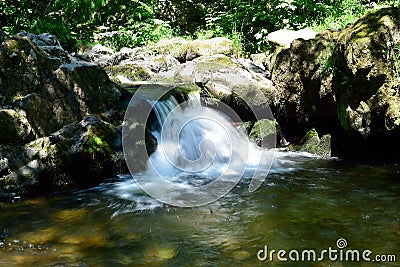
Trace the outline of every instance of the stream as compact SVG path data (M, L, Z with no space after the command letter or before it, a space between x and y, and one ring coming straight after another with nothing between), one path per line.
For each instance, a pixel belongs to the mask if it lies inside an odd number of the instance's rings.
M28 199L16 197L12 202L0 202L0 266L399 266L400 254L400 166L346 163L335 159L322 159L304 154L277 151L271 172L259 189L252 193L248 191L249 179L244 179L226 196L208 205L190 208L181 208L163 204L151 198L140 190L129 174L111 178L106 182L96 187L68 193ZM332 261L327 257L321 261L301 261L281 262L275 256L272 260L260 261L256 254L267 245L269 250L298 250L313 249L318 252L331 247L337 249L336 241L343 237L347 243L346 249L372 250L371 259L378 255L395 255L398 262Z

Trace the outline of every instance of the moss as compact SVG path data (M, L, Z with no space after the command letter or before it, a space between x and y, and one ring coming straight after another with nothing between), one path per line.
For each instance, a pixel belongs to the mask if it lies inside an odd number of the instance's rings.
M318 133L315 128L310 129L306 134L299 143L292 146L290 148L296 151L306 152L318 155L324 157L330 157L331 153L331 136L329 135L325 135L320 138L319 137Z
M112 80L115 82L120 82L117 78L118 75L121 75L133 81L145 81L150 80L152 76L150 72L145 68L143 66L127 64L128 65L120 66L109 66L104 68L104 69Z
M111 125L103 124L96 124L91 126L84 139L83 150L88 153L93 155L98 154L107 155L111 153L112 149L112 145L114 144L116 135L115 129Z
M179 62L183 63L186 62L186 58L188 51L190 47L191 42L188 42L179 47L174 53L173 51L173 55Z
M192 61L198 62L211 63L223 65L225 67L239 67L239 65L233 62L233 60L229 57L225 55L219 54L215 55L209 56L202 56L195 59Z
M158 42L150 48L160 54L164 55L169 54L178 54L183 52L181 50L183 46L185 46L188 42L188 41L182 38L177 38L167 39L163 39Z
M199 73L205 73L210 72L212 73L220 71L222 66L219 64L214 63L210 62L198 62L195 66L195 71Z
M55 150L59 155L63 155L68 154L73 144L73 141L69 140L64 140L60 142L59 141L56 145L55 143Z
M300 149L303 151L309 152L311 153L315 153L320 142L320 140L317 132L314 127L304 136L300 143L302 148Z
M91 136L88 140L87 142L87 146L86 151L91 154L96 153L104 153L104 152L109 150L109 148L108 146L103 140L104 137L95 136Z
M187 100L189 95L195 93L200 93L201 89L195 84L193 84L187 83L189 84L179 85L177 86L172 89L171 93L179 99L183 100Z
M333 52L333 47L332 45L327 47L324 53L321 53L321 55L319 60L319 64L320 66L318 71L323 75L327 75L335 72L336 68L335 56Z
M265 146L271 148L275 147L276 146L277 138L280 139L278 136L280 136L280 129L279 125L276 120L261 119L255 123L251 131L249 136L251 140L252 140L259 145Z
M252 128L252 123L251 121L248 121L240 123L239 127L237 128L247 134L249 134Z
M344 102L339 102L337 106L337 113L339 121L341 126L344 130L346 133L350 132L351 128L351 124L349 122L347 118L346 110L348 106L343 103Z
M233 54L233 42L226 38L222 37L213 38L208 40L196 40L188 44L188 47L185 47L186 51L186 60L192 60L200 56L209 56L218 54L231 55Z

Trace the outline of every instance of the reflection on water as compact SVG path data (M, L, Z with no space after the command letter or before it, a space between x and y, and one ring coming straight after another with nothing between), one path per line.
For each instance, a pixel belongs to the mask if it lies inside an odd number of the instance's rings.
M327 160L286 153L277 153L278 157L272 171L260 189L253 193L248 192L248 180L244 180L227 196L209 205L195 208L180 208L164 205L150 198L139 189L130 177L121 176L92 189L47 198L21 199L11 203L0 203L0 266L178 266L400 266L400 167L396 165L386 166L376 166L344 163L336 160ZM374 254L396 254L398 263L334 262L327 261L319 262L258 262L256 253L266 245L274 250L309 249L321 250L336 246L336 240L342 237L348 241L348 249L372 250Z

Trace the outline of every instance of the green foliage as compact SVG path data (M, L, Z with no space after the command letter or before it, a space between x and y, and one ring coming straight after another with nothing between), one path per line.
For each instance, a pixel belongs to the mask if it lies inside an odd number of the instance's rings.
M240 0L241 1L231 0L226 3L226 8L209 13L207 19L207 27L215 28L215 26L219 26L225 34L239 32L243 34L243 42L245 50L253 52L265 50L266 46L265 38L267 34L273 31L284 28L295 29L300 29L310 24L317 19L327 13L330 6L333 5L333 1L329 0L262 0L258 1Z
M333 47L328 47L320 60L320 66L318 72L323 75L328 75L336 71L335 57L333 49Z
M108 146L102 139L102 137L95 136L91 136L88 141L86 151L90 154L96 153L96 152L100 153L104 153L108 148Z
M39 20L41 15L45 14L54 1L52 0L0 0L0 25L2 29L8 33L14 33L31 29L33 24L35 24L37 20Z
M400 0L383 0L374 2L367 0L258 0L209 0L189 1L167 0L162 1L148 0L45 0L0 0L0 9L1 27L9 34L25 31L36 33L48 32L57 35L66 50L76 49L78 44L85 43L101 42L116 49L126 46L140 46L155 42L161 39L179 35L205 39L218 36L226 36L234 41L237 56L245 52L255 52L264 51L269 48L265 38L270 32L283 28L296 29L308 27L318 30L329 28L342 28L356 20L365 13L376 7L387 5L400 5Z
M119 50L123 47L134 47L147 45L150 43L154 43L164 38L171 38L175 35L173 31L167 22L156 20L150 20L143 22L139 22L118 31L116 31L109 35L102 37L100 37L98 41L114 49L115 50Z

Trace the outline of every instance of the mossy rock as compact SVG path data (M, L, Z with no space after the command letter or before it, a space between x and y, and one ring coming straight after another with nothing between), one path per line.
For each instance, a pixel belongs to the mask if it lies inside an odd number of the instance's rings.
M400 127L400 98L398 97L390 97L388 100L388 107L385 114L385 126L386 130L390 131L397 130L399 131Z
M234 62L233 62L232 58L222 54L215 54L217 55L206 56L202 56L195 59L193 61L201 63L211 63L223 65L220 67L233 67L231 68L237 67L241 68L240 67L242 66L238 64Z
M26 118L14 110L8 109L0 110L0 144L13 143L19 143L31 141L33 140L35 136L34 131Z
M162 39L152 46L151 48L159 54L165 55L170 54L178 56L183 46L184 46L189 43L189 41L183 38L177 37L176 38L168 39Z
M11 146L7 149L0 147L0 156L7 158L7 162L2 162L0 173L0 192L15 192L20 193L45 192L49 190L61 190L86 187L97 184L107 177L111 177L114 173L114 166L119 165L119 170L128 171L122 165L123 158L114 158L117 151L123 149L118 146L118 131L114 126L98 119L92 116L88 116L83 121L65 126L59 131L48 137L40 138L22 146Z
M80 119L80 117L69 109L68 112L61 112L61 109L57 101L50 102L47 98L37 93L33 93L23 97L22 99L17 102L20 107L25 111L27 119L31 125L35 132L37 138L47 136L63 127L63 126L74 122L75 121Z
M209 56L218 54L231 55L233 54L233 42L225 37L217 37L212 39L204 40L195 40L191 42L185 44L173 55L181 62L190 61L198 57L203 56Z
M256 143L257 145L269 148L275 148L278 141L279 143L281 135L280 128L280 126L276 120L261 119L254 124L249 135L250 139Z
M329 134L325 135L320 138L315 128L310 129L298 144L290 145L289 148L295 151L306 152L324 157L330 157L331 155L331 137Z
M118 104L119 99L123 93L119 87L118 87L110 80L105 71L100 68L95 66L75 65L63 65L57 70L56 75L58 80L69 92L73 93L78 97L75 100L79 106L80 112L84 113L99 114L108 110L112 107Z
M129 80L136 81L147 81L151 79L152 77L152 73L146 67L138 65L139 64L126 64L128 65L119 66L121 65L113 66L108 66L104 68L111 80L115 82L119 83L118 75L120 75L129 79Z

